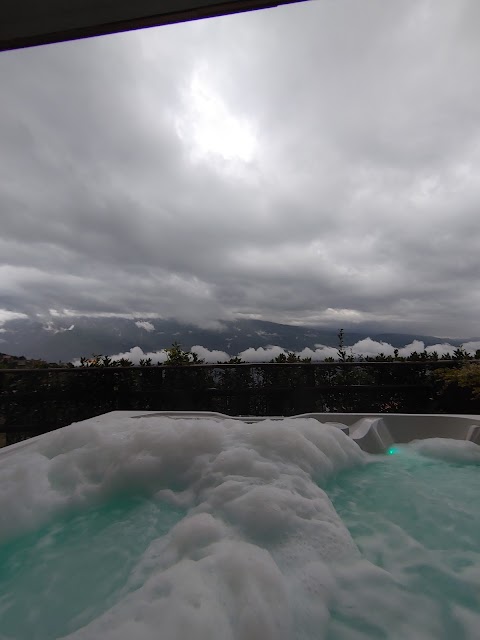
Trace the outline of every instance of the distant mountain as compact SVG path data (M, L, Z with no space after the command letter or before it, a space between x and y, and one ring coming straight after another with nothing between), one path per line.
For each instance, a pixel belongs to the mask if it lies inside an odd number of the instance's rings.
M147 321L118 318L97 318L79 317L45 323L24 319L5 322L0 337L0 348L2 352L46 360L50 362L67 361L94 354L112 355L125 352L137 345L145 352L159 351L177 341L187 350L197 344L211 350L222 350L233 356L250 347L256 348L277 345L289 350L299 351L306 347L314 349L316 345L338 346L338 328L328 329L286 325L257 320L243 320L223 322L224 330L202 329L190 324L183 324L175 320L151 319ZM432 336L392 333L373 333L367 330L345 331L345 344L350 345L368 337L374 340L386 342L399 349L415 340L421 340L428 346L444 342L444 339ZM455 346L472 339L448 339L449 343Z

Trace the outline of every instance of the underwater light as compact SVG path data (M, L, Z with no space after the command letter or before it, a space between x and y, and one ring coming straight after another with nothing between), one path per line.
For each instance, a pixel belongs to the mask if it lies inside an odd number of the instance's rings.
M398 453L399 453L400 449L397 447L396 447L393 446L388 448L387 453L389 455L394 455Z

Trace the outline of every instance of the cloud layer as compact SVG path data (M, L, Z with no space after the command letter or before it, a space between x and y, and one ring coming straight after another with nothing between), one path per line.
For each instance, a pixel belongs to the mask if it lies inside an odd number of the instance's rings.
M0 320L15 312L30 315L56 313L160 315L203 324L235 317L257 317L281 322L341 326L365 321L393 330L453 336L478 334L480 251L480 116L477 106L480 101L480 10L477 0L413 0L392 4L376 0L304 3L265 11L1 54L2 99L0 103Z
M346 348L348 354L356 356L369 356L374 357L378 355L393 356L395 349L391 344L366 338ZM268 362L280 355L289 353L281 347L272 345L266 348L250 348L236 354L243 362L258 363ZM424 342L416 340L397 351L400 357L407 357L414 352L438 353L439 357L445 355L451 355L457 347L446 343L437 344L425 347ZM136 365L140 364L140 360L151 358L152 364L163 363L167 360L168 355L165 350L145 353L140 347L136 346L128 351L112 355L112 359L117 360L125 357ZM324 361L328 357L338 358L337 348L323 345L318 345L316 349L305 348L295 353L302 358L311 358L312 362ZM227 362L233 355L217 350L210 350L202 346L196 345L190 350L207 363ZM472 341L464 344L463 349L473 356L480 347L480 341ZM79 365L79 360L74 362Z

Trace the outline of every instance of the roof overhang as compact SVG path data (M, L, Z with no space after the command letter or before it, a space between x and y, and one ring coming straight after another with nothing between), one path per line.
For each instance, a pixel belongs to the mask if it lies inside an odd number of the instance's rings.
M297 2L301 0L101 0L0 0L0 51L20 48L162 25L270 7Z

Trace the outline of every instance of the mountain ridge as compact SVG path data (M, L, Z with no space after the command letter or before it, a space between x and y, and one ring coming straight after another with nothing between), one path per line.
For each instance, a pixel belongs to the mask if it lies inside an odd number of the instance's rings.
M174 320L113 317L108 319L82 316L44 322L28 319L17 319L4 322L0 336L0 350L11 355L23 355L28 358L40 358L51 362L68 361L93 354L112 355L126 352L136 345L146 353L159 351L178 341L187 350L199 344L207 349L223 351L233 356L249 348L260 348L275 345L291 351L300 351L305 348L315 349L319 345L338 347L338 328L287 325L263 320L246 320L222 321L223 329L206 329ZM345 345L351 345L366 338L390 344L399 349L416 340L423 341L426 347L447 342L454 347L479 338L449 339L428 335L375 331L358 327L356 331L345 329Z

